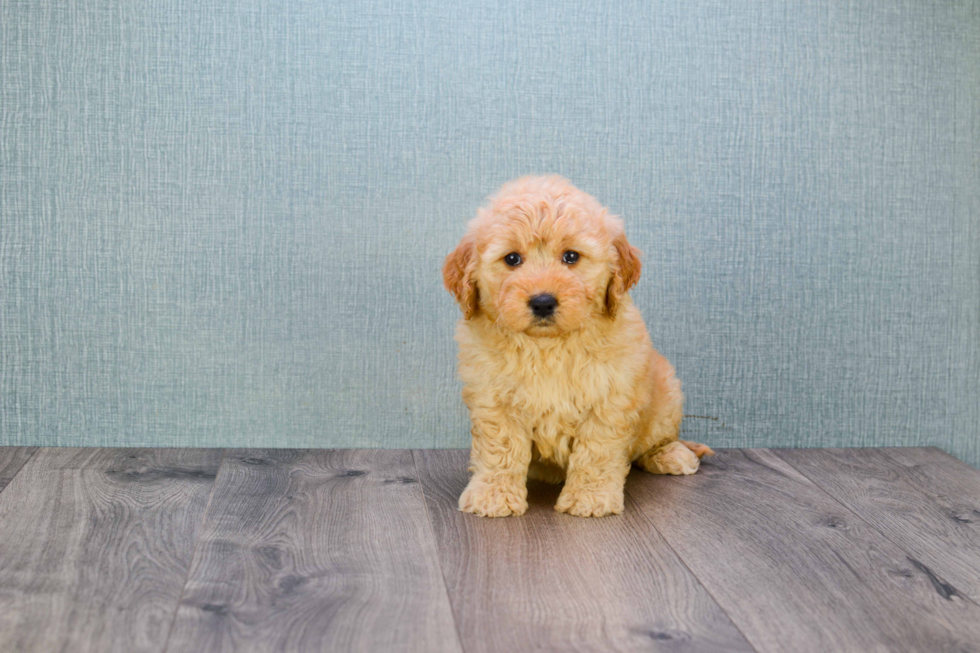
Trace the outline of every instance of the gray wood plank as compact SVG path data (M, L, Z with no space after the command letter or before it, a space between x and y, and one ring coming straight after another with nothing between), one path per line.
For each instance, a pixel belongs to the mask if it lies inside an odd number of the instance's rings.
M946 580L908 558L908 554L834 500L781 458L766 450L729 450L704 461L698 474L686 477L635 475L628 480L627 491L756 648L762 651L963 651L980 649L980 608L948 587Z
M911 554L915 564L924 565L946 579L951 585L974 601L980 603L980 472L938 449L930 448L890 449L825 449L775 450L776 454L791 464L817 485Z
M4 489L35 452L38 447L0 447L0 493Z
M265 450L228 454L218 479L168 648L172 651L291 651L460 651L459 645L410 451L384 450L332 451Z
M466 451L415 451L416 461L463 647L467 652L550 650L573 651L727 651L752 650L745 639L639 510L628 503L624 515L586 520L558 513L553 509L560 488L534 482L529 487L529 510L524 516L490 520L457 511L457 500L468 480Z
M0 650L51 652L162 651L192 556L194 543L220 459L219 450L91 449L42 449L38 450L0 495Z

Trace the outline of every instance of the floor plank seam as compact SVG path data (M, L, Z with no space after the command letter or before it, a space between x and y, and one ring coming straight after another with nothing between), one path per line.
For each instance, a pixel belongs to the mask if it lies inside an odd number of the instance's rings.
M2 493L6 488L10 486L21 472L27 465L34 456L42 447L34 447L28 456L9 480L9 481L0 488L0 493Z
M935 572L926 567L926 571L919 567L924 567L923 563L919 562L905 547L890 537L883 531L863 517L853 509L843 503L827 491L820 483L784 457L779 454L779 450L769 450L781 460L792 467L815 486L820 491L867 526L870 530L895 546L903 553L911 564L928 576L935 587L936 583ZM980 603L953 586L944 578L946 585L954 590L956 595L980 608Z
M437 540L425 495L425 489L421 479L421 475L417 464L416 449L410 450L420 491L422 503L425 513L428 527L434 545L443 587L448 605L453 618L453 623L459 645L460 651L466 651L460 631L459 622L455 607L450 596L445 574L442 557L439 553Z
M702 580L687 563L667 537L656 526L630 492L627 490L625 494L634 508L644 521L663 539L667 546L673 553L684 568L688 571L698 584L712 600L718 608L729 620L733 626L743 637L748 644L758 653L762 652L742 629L736 620L728 612L704 583ZM642 474L647 472L640 470Z
M172 634L175 627L181 602L186 591L195 558L208 514L220 474L225 465L227 457L227 449L223 449L220 458L217 471L213 480L201 519L190 557L179 597L174 610L173 616L161 653L167 653Z

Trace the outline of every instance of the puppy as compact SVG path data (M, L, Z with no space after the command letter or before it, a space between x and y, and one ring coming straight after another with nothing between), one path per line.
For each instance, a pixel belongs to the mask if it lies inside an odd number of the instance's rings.
M520 178L507 184L480 210L455 250L444 260L443 279L464 313L456 328L464 400L472 421L471 478L459 501L459 510L495 518L523 514L527 508L526 478L564 484L555 508L561 512L584 517L622 513L624 505L624 483L632 462L655 474L694 474L701 456L713 453L707 446L678 440L684 396L672 365L652 347L643 319L626 292L640 279L640 252L626 240L622 223L591 197L558 176Z

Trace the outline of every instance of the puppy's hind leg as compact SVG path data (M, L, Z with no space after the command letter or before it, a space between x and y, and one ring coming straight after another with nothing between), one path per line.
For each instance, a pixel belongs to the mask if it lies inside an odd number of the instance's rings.
M686 441L674 441L663 446L647 452L635 462L651 474L687 475L694 474L699 468L701 456L714 455L713 451L705 445Z

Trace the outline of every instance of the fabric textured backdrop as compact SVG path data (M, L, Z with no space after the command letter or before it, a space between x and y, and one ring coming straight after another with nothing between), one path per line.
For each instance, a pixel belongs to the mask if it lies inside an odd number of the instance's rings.
M468 423L454 372L456 307L441 286L440 264L485 196L510 177L539 172L562 173L624 218L630 239L645 252L644 275L633 295L649 323L654 342L677 366L688 397L685 432L714 446L937 445L977 465L980 459L980 4L905 0L705 2L410 2L236 1L13 0L0 4L0 357L0 444L324 447L460 447L468 444Z

